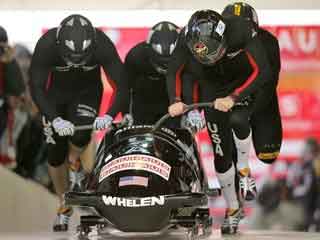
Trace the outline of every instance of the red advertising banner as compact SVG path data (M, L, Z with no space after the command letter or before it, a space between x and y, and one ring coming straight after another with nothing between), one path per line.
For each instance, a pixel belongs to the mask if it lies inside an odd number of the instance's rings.
M320 95L310 92L298 91L292 91L290 92L282 92L279 95L279 102L285 138L302 138L306 136L314 136L320 139Z
M320 71L320 26L278 26L276 27L265 27L270 31L278 38L280 47L282 62L282 69L286 71Z
M98 27L107 34L114 43L115 44L119 54L122 59L124 59L129 50L138 43L146 40L148 33L149 29L147 28L118 28Z

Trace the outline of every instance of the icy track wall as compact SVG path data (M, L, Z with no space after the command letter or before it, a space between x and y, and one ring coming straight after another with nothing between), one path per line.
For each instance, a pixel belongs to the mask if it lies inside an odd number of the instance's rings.
M8 170L0 166L0 180L1 184L0 191L0 232L47 232L52 224L53 218L56 212L57 204L58 203L56 198L44 188L38 184L20 177Z

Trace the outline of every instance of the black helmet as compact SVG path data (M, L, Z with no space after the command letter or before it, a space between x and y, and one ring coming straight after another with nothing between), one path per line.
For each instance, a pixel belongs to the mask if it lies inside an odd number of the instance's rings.
M65 60L68 65L77 66L84 65L92 54L96 44L95 28L92 25L90 21L86 18L80 15L70 15L62 21L60 25L57 30L56 37L57 42L61 56Z
M7 43L8 42L8 38L6 30L1 26L0 27L0 42Z
M185 34L186 40L187 45L193 55L199 62L203 64L210 65L214 64L223 57L226 51L226 36L225 38L226 25L223 20L222 16L216 12L211 10L201 10L194 13L191 17L185 30Z
M244 18L248 20L253 22L256 26L257 28L259 25L258 16L255 9L253 7L246 3L242 2L235 2L235 3L227 5L224 9L222 13L222 16L226 16L230 15L239 16Z
M179 28L174 24L170 22L164 21L158 23L151 28L148 35L146 42L151 48L150 55L150 59L151 63L157 72L164 74L167 72L168 64L170 57L175 49L177 40L179 33Z

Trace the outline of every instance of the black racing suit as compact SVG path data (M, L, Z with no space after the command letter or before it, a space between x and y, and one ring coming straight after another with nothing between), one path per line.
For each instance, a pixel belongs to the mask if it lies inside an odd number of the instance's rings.
M226 29L225 35L228 47L226 55L213 66L206 66L197 62L186 45L184 31L181 32L178 44L174 54L172 62L169 65L169 71L167 77L168 88L171 104L181 100L181 94L183 82L181 76L187 74L191 74L191 79L198 81L199 83L200 101L213 101L217 98L225 97L230 95L234 96L237 102L241 102L262 88L269 78L271 74L270 65L263 45L256 33L251 23L239 17L225 17ZM215 165L217 172L222 173L226 172L231 166L233 157L233 139L230 120L230 112L222 112L212 109L205 109L207 124L215 155Z
M115 98L111 107L107 113L113 117L119 112L126 112L128 107L128 91L126 75L121 61L113 43L102 31L96 29L96 47L89 61L83 66L77 68L68 66L60 56L56 39L56 34L57 28L51 29L39 39L35 49L31 64L31 93L33 98L41 113L46 117L47 121L52 122L56 117L60 117L73 123L75 126L80 125L92 124L98 114L103 88L101 77L100 67L102 67L107 77L108 82L115 88ZM68 146L68 140L76 146L81 147L87 145L91 137L91 131L77 131L71 138L55 136L55 144L50 144L49 149L49 163L53 166L58 166L63 163L66 157Z
M151 61L151 57L155 58L155 54L151 54L152 48L145 42L141 42L131 49L128 53L125 60L125 67L128 75L128 79L131 96L130 108L133 116L135 125L152 125L164 115L168 112L169 100L166 83L166 77L165 73L160 73L156 70ZM168 120L165 124L166 127L179 128L180 119L178 118Z
M131 49L128 53L125 60L125 67L128 75L128 79L131 96L131 112L133 116L135 125L153 124L165 114L167 113L169 104L169 99L167 91L165 75L158 73L152 65L150 59L150 51L152 51L151 47L146 42L141 42Z
M263 87L254 97L252 109L252 114L250 117L250 123L252 130L252 137L257 157L262 161L269 164L275 161L280 151L282 140L282 126L277 94L276 90L279 78L279 75L281 67L280 52L278 40L269 32L261 28L258 30L258 36L264 45L271 69L271 76L268 82Z

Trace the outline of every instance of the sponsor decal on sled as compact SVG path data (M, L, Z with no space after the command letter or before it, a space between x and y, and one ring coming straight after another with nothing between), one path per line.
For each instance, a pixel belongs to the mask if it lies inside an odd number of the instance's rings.
M122 156L111 161L104 166L101 171L99 178L99 182L103 181L107 177L115 173L127 170L142 170L150 172L156 174L164 179L168 181L170 175L171 169L170 165L157 158L148 155L138 154L134 154L130 155Z
M138 198L130 199L132 198L122 198L110 196L103 195L102 198L103 201L105 205L109 206L128 207L136 208L137 207L157 206L162 206L165 204L165 200L164 196L160 196L156 197L154 196L150 197Z

